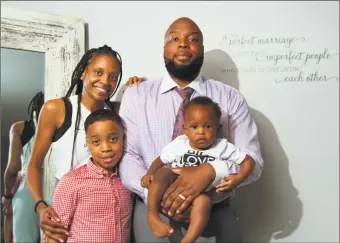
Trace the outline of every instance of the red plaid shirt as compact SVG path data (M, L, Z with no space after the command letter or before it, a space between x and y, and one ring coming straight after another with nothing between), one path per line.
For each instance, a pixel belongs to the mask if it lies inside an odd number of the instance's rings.
M65 225L70 225L70 232L67 242L122 242L129 242L131 225L132 207L132 196L130 192L124 188L119 177L118 178L117 172L110 175L107 171L95 165L90 161L86 164L69 172L63 176L55 189L53 194L52 207Z

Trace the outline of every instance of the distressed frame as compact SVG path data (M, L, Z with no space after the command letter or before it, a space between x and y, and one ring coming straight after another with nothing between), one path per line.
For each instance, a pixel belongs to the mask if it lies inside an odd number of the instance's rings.
M85 52L85 23L82 19L44 13L3 6L1 6L1 47L6 48L40 52L45 53L45 80L44 85L45 101L55 98L61 97L65 95L70 85L72 73L78 62ZM49 161L49 151L45 157L44 166L44 177L43 181L44 189L44 198L48 200L50 199L55 180L53 167L51 161Z

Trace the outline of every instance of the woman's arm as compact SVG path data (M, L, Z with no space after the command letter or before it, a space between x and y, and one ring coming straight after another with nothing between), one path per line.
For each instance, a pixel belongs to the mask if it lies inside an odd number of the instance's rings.
M44 161L44 159L51 145L53 136L57 128L61 126L64 120L65 113L64 102L60 99L55 99L45 103L40 113L36 135L32 151L30 160L27 167L27 179L28 185L36 202L43 199L41 183L42 180L40 171ZM40 208L41 210L42 204L39 204L37 211L38 213Z
M24 121L21 121L14 123L11 127L9 135L10 140L9 147L8 162L7 167L4 174L4 195L12 195L12 189L16 180L17 175L21 168L21 156L22 150L21 139L21 135L23 131L24 127Z
M40 171L45 157L51 145L53 136L54 136L55 132L63 123L65 119L65 107L63 99L54 99L45 103L40 113L36 135L30 160L27 167L27 182L29 187L36 202L43 199L41 182L42 180ZM61 223L59 223L58 215L54 212L52 208L47 206L43 203L39 203L36 208L36 212L38 213L40 220L40 225L45 235L60 242L63 242L62 238L60 234L65 234L68 232Z
M24 121L15 122L11 127L9 134L9 139L10 141L9 146L8 161L6 169L4 175L4 195L5 195L2 199L4 215L4 237L5 243L10 243L12 240L12 221L13 219L11 203L13 198L4 197L6 196L13 197L12 190L17 178L19 172L21 168L21 159L20 159L22 151L21 139L21 135L23 131L24 127Z

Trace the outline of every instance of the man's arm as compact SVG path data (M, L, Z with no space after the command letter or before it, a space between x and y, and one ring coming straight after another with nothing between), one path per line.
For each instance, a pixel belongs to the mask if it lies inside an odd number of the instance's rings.
M251 183L259 179L262 173L264 163L261 154L257 127L254 120L250 114L248 105L246 101L242 95L236 90L232 90L229 94L228 98L230 102L228 107L229 113L229 141L235 145L235 146L243 151L253 159L255 163L255 167L251 173L244 182L238 186L243 186Z
M147 169L142 158L138 155L138 128L137 113L139 101L137 98L136 87L127 88L121 102L119 114L122 118L124 122L126 135L126 140L125 153L120 163L119 168L119 172L123 185L129 190L134 193L138 194L146 203L147 199L147 190L142 187L140 182L142 177L147 173Z

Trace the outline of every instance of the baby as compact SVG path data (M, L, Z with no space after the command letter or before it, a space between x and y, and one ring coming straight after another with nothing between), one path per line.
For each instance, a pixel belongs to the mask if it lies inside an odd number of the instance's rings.
M173 230L169 225L162 221L159 215L159 211L162 197L168 187L176 180L178 175L173 172L169 166L164 166L171 164L172 168L180 167L195 166L205 163L213 163L217 160L222 160L229 165L230 171L227 171L222 184L211 184L204 193L200 195L193 201L190 213L190 224L182 242L194 242L200 235L208 222L213 196L217 192L221 192L231 190L244 181L254 168L254 162L250 157L230 143L225 139L218 139L217 134L221 126L220 124L221 112L220 107L208 97L199 96L193 99L184 107L184 135L179 136L166 146L159 157L153 162L147 173L141 180L141 184L144 188L148 188L148 224L156 236L161 237L165 237L172 234ZM184 200L186 199L182 194L178 195ZM231 171L233 175L229 176Z

